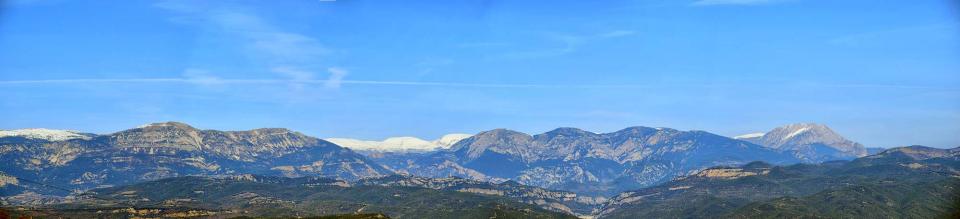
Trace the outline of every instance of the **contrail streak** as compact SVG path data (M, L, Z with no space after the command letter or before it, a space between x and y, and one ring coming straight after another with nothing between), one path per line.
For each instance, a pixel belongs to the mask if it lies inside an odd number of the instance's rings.
M343 84L368 85L409 86L461 87L494 88L652 88L675 87L718 88L765 87L771 88L788 87L809 87L861 89L865 88L884 89L906 89L951 90L960 90L960 87L942 87L887 84L832 84L814 83L780 84L775 85L767 84L714 84L692 83L666 83L645 85L641 84L552 84L498 83L478 83L444 82L394 81L360 80L300 80L278 79L231 79L203 78L199 79L189 78L130 78L126 79L59 79L37 80L12 80L0 81L0 85L32 85L55 84L85 84L108 83L177 83L207 85L230 84L325 84L333 82Z
M131 79L61 79L39 80L16 80L0 81L0 85L35 84L71 84L75 83L80 84L107 83L179 83L202 84L208 84L212 85L217 84L324 84L332 82L331 80L295 80L273 79L202 79L180 78L133 78ZM617 87L649 87L638 85L568 85L546 84L508 84L486 83L432 82L402 81L350 80L337 80L340 84L378 85L417 86L471 87L530 88L579 88L602 87L614 88Z

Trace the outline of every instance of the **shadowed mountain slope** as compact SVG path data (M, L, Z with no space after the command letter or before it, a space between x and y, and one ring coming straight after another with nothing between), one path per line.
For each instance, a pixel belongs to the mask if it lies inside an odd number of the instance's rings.
M859 217L880 218L933 218L942 217L958 210L954 204L960 188L960 158L957 153L958 149L938 149L918 146L890 149L877 155L860 158L852 161L839 161L820 164L800 164L788 166L774 166L759 162L737 167L715 167L654 187L622 193L607 203L600 216L604 218L705 218L855 218Z

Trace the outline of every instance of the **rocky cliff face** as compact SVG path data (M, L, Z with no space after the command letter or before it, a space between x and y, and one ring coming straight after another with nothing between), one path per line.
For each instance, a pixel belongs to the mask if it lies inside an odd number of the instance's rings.
M812 123L799 123L779 127L761 135L746 136L740 139L779 150L790 152L800 159L806 162L821 162L831 160L851 159L868 155L867 149L861 144L848 140L824 125Z
M167 123L156 123L116 133L109 135L110 144L116 147L131 150L160 150L197 151L241 161L253 161L281 156L296 152L304 148L318 146L330 146L330 143L322 140L304 135L300 133L281 128L265 128L243 131L199 130L183 123L169 122Z
M134 183L148 180L187 175L217 175L251 173L256 174L291 176L321 176L348 180L387 175L393 173L357 153L328 142L285 129L258 129L246 131L232 131L200 130L183 123L168 122L152 124L111 134L56 141L8 137L0 138L0 161L11 165L0 166L0 172L67 189L85 189ZM21 187L18 191L27 190L58 194L67 192L43 186L20 183ZM10 188L0 188L4 196L14 191Z

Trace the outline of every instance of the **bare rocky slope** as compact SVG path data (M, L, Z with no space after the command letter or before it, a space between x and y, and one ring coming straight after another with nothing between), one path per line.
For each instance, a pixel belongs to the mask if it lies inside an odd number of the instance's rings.
M15 195L27 190L42 194L65 194L70 192L63 190L86 189L128 184L171 177L191 175L228 175L245 173L294 177L303 176L321 176L348 180L389 175L391 171L350 150L325 141L285 129L270 128L241 131L200 130L183 123L167 122L153 124L105 135L93 135L88 137L54 141L20 136L0 137L0 163L0 172L34 182L18 181L18 186L0 186L0 196Z

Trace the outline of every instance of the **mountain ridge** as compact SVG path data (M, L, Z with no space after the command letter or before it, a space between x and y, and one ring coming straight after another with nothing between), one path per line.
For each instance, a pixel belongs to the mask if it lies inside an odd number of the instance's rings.
M187 175L216 175L246 173L287 176L325 176L350 180L392 174L394 173L364 156L326 141L283 128L265 128L242 131L199 130L185 123L171 122L156 123L103 135L95 135L88 139L73 139L62 141L38 141L7 137L0 139L0 161L11 165L0 166L0 172L29 179L37 179L41 183L72 189L82 189L129 184L148 180ZM0 187L0 195L11 195L19 192L35 190L43 193L63 195L65 191L33 186L16 188Z
M321 176L352 180L390 175L396 173L435 178L456 177L497 183L507 181L551 189L567 190L590 195L612 195L619 191L651 186L713 166L746 164L757 160L777 164L789 164L804 161L795 151L754 144L750 141L730 138L699 130L683 131L669 128L633 126L606 133L597 133L570 127L561 127L542 133L533 135L503 128L483 131L473 135L460 135L463 139L447 138L447 142L457 142L445 148L419 153L354 151L328 141L283 128L261 128L242 131L202 130L181 122L160 122L102 135L93 135L88 139L73 139L54 142L0 138L0 161L7 161L16 165L0 168L0 172L31 178L43 178L68 187L85 188L120 185L147 180L186 175L260 174L290 177ZM812 129L783 130L769 136L801 137Z
M389 166L394 170L427 177L441 176L430 174L442 166L455 167L482 174L478 180L487 179L513 180L523 184L595 194L600 191L634 188L655 184L697 169L715 165L745 163L759 159L775 163L799 162L789 156L768 148L703 131L680 131L676 129L635 126L608 133L595 133L575 128L561 127L541 134L533 135L507 129L495 129L481 132L456 144L448 150L443 150L418 158L409 158L402 162L396 162ZM461 177L479 177L476 175L457 175ZM433 171L423 171L424 167Z
M756 133L741 135L733 138L746 141L767 147L783 151L788 151L806 162L820 162L832 160L847 159L862 157L869 155L868 149L861 144L847 139L842 136L825 125L814 123L795 123L774 128L773 130L762 134Z
M601 218L646 218L650 217L735 218L854 218L858 217L879 218L934 218L960 211L957 206L950 206L954 200L960 200L960 193L953 194L944 191L958 191L960 184L960 148L943 149L915 146L893 148L881 153L848 161L838 161L815 164L804 163L785 166L774 166L757 162L739 166L721 166L708 168L687 176L659 185L638 190L626 191L610 199L597 216Z

